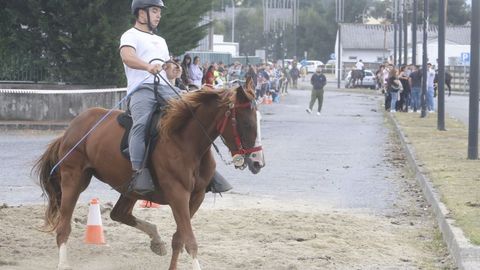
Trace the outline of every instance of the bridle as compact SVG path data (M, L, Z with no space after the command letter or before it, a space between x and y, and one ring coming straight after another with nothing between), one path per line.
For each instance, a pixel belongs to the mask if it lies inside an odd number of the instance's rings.
M217 129L223 140L223 134L225 130L227 123L230 117L232 125L232 130L234 138L235 143L237 150L231 152L232 156L234 156L235 161L235 156L239 155L243 157L249 154L260 151L262 150L262 146L255 146L251 148L244 148L242 144L241 139L237 127L237 120L236 116L237 112L237 109L248 108L252 110L255 106L253 102L247 102L243 103L229 103L228 108L224 115L223 119L217 125Z

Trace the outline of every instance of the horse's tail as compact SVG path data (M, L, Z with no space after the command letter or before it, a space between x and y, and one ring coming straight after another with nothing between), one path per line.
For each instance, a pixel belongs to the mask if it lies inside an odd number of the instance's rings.
M59 216L59 211L62 193L60 183L60 175L58 171L50 172L59 160L59 150L63 137L62 135L50 144L47 149L37 161L34 167L35 172L39 179L39 182L43 192L43 195L47 197L48 201L48 205L45 214L45 222L44 229L47 231L53 231L58 226Z

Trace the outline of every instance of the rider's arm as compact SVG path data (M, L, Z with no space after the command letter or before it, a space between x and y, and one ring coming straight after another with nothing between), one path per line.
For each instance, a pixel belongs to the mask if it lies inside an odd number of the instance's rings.
M120 49L120 53L123 63L129 67L133 69L145 70L152 74L156 74L162 70L162 66L159 64L149 64L140 59L136 54L136 52L134 48L129 46L125 46Z

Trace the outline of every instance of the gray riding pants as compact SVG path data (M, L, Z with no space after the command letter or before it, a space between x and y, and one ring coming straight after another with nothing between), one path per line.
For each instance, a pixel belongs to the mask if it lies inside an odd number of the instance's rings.
M134 170L140 169L145 155L145 133L148 120L150 113L156 105L157 101L153 90L154 88L153 84L144 84L130 96L129 108L131 112L133 124L130 134L129 143L129 150L131 163ZM169 99L177 97L176 93L169 87L165 85L158 85L158 94L162 97L161 102L168 101ZM177 89L175 90L179 91L181 90Z
M129 106L131 113L133 122L133 126L130 132L129 143L129 151L133 170L137 170L141 168L145 153L145 131L148 119L150 113L153 109L157 101L156 102L155 96L153 90L147 89L140 89L133 93L130 98L130 102Z

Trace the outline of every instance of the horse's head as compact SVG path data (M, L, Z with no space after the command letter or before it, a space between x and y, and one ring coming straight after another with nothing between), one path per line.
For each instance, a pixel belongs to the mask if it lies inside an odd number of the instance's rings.
M265 165L261 144L260 121L260 115L256 108L255 97L252 80L248 78L245 86L239 86L231 90L231 94L228 95L227 108L221 120L218 124L217 128L225 144L229 149L233 157L233 162L236 168L243 169L248 166L249 170L256 175Z

